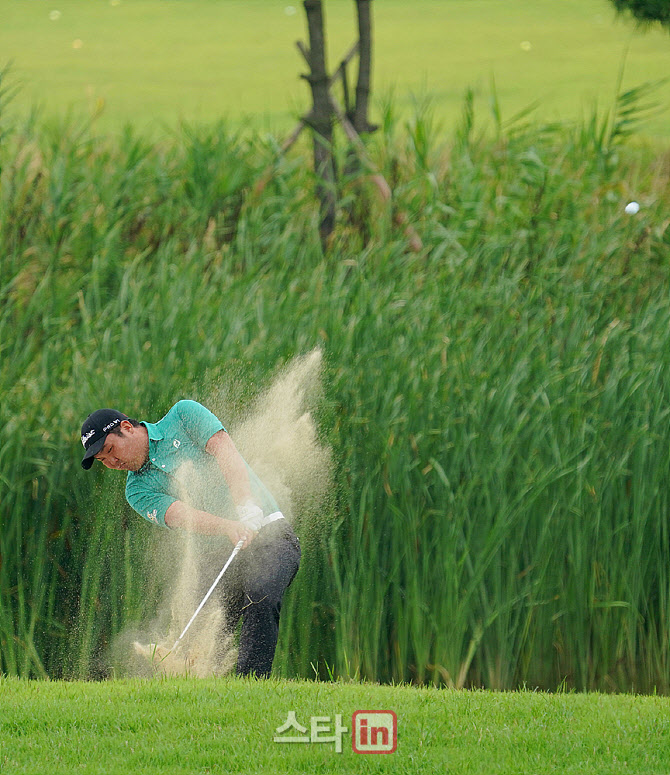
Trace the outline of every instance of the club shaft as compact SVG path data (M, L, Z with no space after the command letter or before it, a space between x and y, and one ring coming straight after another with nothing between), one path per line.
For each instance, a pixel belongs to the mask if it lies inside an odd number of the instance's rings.
M186 633L202 608L209 598L232 561L241 549L244 543L244 539L241 539L236 545L228 559L192 616L172 648L174 650Z

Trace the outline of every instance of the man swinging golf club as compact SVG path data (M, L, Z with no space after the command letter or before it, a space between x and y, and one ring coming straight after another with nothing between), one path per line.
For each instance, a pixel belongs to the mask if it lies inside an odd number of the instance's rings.
M180 528L206 537L198 551L198 565L205 579L198 591L207 589L235 545L241 542L241 550L227 570L216 591L224 613L224 640L234 632L241 617L237 672L241 675L270 676L277 641L282 597L299 569L300 549L298 539L268 490L241 456L218 418L202 405L189 399L176 403L158 423L139 422L115 410L103 408L90 414L82 424L81 437L85 452L81 467L89 469L97 458L106 468L127 471L126 498L132 508L153 524L170 529Z

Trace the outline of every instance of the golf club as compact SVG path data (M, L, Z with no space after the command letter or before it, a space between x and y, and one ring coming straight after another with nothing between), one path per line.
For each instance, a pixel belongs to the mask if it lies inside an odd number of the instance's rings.
M209 598L232 561L239 552L243 545L245 539L241 539L236 545L228 559L195 611L180 635L175 642L169 653L175 650L195 619L198 614Z

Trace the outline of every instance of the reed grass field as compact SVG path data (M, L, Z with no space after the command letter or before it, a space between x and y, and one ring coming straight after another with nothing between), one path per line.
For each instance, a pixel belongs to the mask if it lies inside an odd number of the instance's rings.
M97 132L118 131L126 122L159 135L182 119L209 122L223 118L242 126L285 133L307 107L308 87L299 77L305 66L293 43L307 38L302 3L285 0L58 0L50 3L21 0L0 0L0 67L11 60L23 87L14 105L24 113L40 103L48 115L96 115ZM458 119L465 91L473 89L479 114L486 116L492 78L510 116L534 103L543 120L579 120L589 115L596 100L603 110L613 100L617 73L625 58L625 88L665 78L670 70L670 47L667 33L660 30L638 31L632 23L617 18L609 0L412 0L376 0L374 7L375 37L373 91L378 98L393 92L396 109L404 118L413 115L416 100L431 99L437 117L450 132ZM333 71L355 39L354 4L349 0L329 0L325 3L330 67ZM649 122L644 132L659 138L667 136L667 114ZM670 99L670 84L665 83L658 96L665 105Z
M391 183L393 198L383 203L365 174L342 178L336 231L324 252L319 239L307 140L280 159L274 139L226 123L182 124L159 142L129 125L118 135L100 136L76 117L18 116L0 107L0 673L28 678L101 678L116 675L108 653L117 635L154 615L165 581L150 565L156 533L124 504L122 479L80 469L79 427L92 406L111 405L141 418L157 419L180 397L208 400L236 410L251 403L293 359L319 349L323 358L323 393L315 413L321 441L332 449L334 486L325 507L298 509L294 520L303 545L303 565L285 600L275 673L285 677L352 679L453 687L573 689L667 693L670 688L670 547L668 530L670 347L670 159L668 152L634 141L654 91L639 86L577 124L508 117L499 101L488 116L478 114L473 91L465 96L454 132L446 136L425 104L405 123L390 100L382 106L381 129L369 139L369 155ZM412 250L396 214L405 213L423 244ZM631 199L641 204L634 218L623 211ZM339 137L340 169L346 170L346 147ZM255 185L270 165L273 171L265 188Z

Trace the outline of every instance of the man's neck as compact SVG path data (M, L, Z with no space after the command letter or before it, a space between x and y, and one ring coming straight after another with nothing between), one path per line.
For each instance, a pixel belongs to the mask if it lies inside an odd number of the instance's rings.
M143 462L138 471L139 472L143 470L147 467L149 463L150 449L150 441L147 428L143 425L139 425L143 434L143 438L145 449L145 454Z

